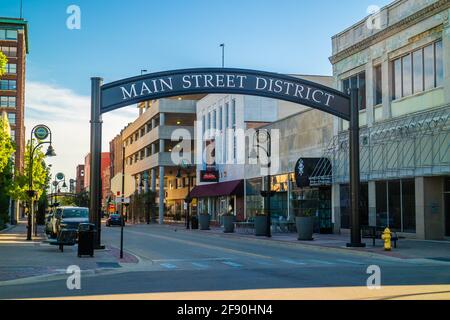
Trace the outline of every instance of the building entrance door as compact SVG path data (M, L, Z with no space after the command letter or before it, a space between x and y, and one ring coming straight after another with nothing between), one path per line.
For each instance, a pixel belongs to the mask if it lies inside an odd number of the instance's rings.
M450 177L445 178L444 194L444 198L445 222L445 231L446 237L450 237Z

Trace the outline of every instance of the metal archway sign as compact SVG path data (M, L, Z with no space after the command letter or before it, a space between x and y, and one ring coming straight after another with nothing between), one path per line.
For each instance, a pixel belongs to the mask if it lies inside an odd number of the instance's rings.
M359 126L358 93L354 88L349 95L328 87L309 81L292 76L261 71L229 68L199 68L178 70L154 73L125 79L103 85L103 79L97 77L91 78L91 141L90 220L97 225L97 247L100 243L101 181L100 175L101 165L101 146L102 126L101 115L120 108L145 101L184 95L203 94L233 94L258 96L287 101L314 108L341 118L350 122L350 177L352 224L352 232L350 246L362 246L358 211L360 178L359 173Z

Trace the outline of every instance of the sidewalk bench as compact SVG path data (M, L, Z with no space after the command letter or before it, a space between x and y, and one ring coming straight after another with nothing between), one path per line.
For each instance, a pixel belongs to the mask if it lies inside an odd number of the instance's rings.
M373 247L375 244L376 239L381 239L383 233L386 228L384 227L366 226L362 226L361 228L361 232L362 238L365 238L372 239L373 243ZM392 231L391 232L391 240L394 244L394 248L397 248L397 243L399 239L396 232Z
M244 229L246 233L250 233L254 228L254 222L250 221L246 221L248 222L234 222L235 228L237 230Z
M59 234L56 240L51 240L47 242L51 245L59 246L59 250L64 253L64 246L73 246L77 243L78 237L78 231L74 229L62 229Z

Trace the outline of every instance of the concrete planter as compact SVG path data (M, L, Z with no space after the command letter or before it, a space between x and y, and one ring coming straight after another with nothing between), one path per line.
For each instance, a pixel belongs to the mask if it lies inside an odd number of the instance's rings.
M210 215L199 214L199 220L200 230L210 230Z
M224 233L233 233L234 231L234 226L235 216L233 215L225 215L221 218L223 219Z
M298 240L310 241L313 240L314 222L314 217L296 217L296 225L298 236Z
M256 216L255 219L254 224L255 222L255 236L266 236L267 230L267 217L265 216Z

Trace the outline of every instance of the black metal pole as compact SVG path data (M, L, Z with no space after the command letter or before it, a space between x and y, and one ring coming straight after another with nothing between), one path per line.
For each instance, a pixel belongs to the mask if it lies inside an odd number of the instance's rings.
M359 131L359 114L358 93L358 89L353 88L350 92L350 101L351 115L349 132L350 180L350 190L351 230L351 241L347 245L347 247L365 247L365 244L361 242L361 235L359 213L359 203L360 181L360 154Z
M189 212L190 202L189 202L185 200L187 206L186 211L186 228L189 229L190 229ZM188 170L188 195L187 197L190 201L191 184L190 173Z
M29 168L29 182L28 180L29 188L29 197L30 197L28 214L27 229L27 241L31 241L32 239L32 226L33 204L33 196L31 191L33 186L32 187L33 181L32 177L33 163L33 135L34 127L31 132L30 141L30 149Z
M123 145L122 150L122 187L121 194L122 198L121 205L121 228L120 249L120 259L123 259L123 243L124 223L124 197L125 185L124 187L125 181L125 146L123 141L122 140Z
M100 232L101 228L100 223L101 197L101 188L100 184L101 176L101 131L102 125L100 105L102 79L97 77L91 79L91 107L90 152L90 219L90 223L95 224L97 232L94 241L94 247L97 249L102 249Z
M267 232L266 230L267 237L271 237L271 207L270 209L271 203L271 195L272 197L271 188L271 136L269 132L268 131L266 132L268 145L267 148L268 163L267 186Z

